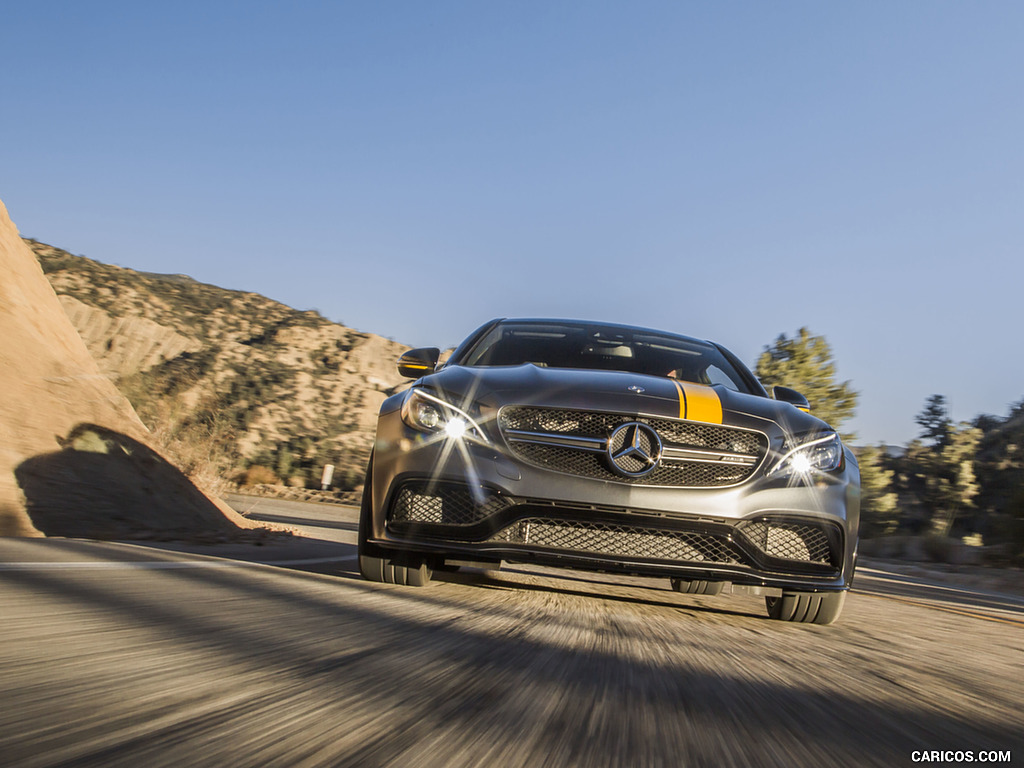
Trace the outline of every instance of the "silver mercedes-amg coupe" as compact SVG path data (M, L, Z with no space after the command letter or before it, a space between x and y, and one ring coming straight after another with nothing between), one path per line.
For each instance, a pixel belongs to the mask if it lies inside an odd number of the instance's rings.
M467 563L496 568L502 561L669 578L679 592L714 596L727 589L764 595L770 618L830 625L839 615L855 569L859 507L859 472L856 460L831 427L813 415L805 397L790 389L775 386L770 394L732 353L715 343L644 328L567 320L502 319L487 323L464 341L442 365L438 348L413 349L399 358L399 370L415 384L383 402L364 490L358 537L360 571L368 580L422 586L435 570Z

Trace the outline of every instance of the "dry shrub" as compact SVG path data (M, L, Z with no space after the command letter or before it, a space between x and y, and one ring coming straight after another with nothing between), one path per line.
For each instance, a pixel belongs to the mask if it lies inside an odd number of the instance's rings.
M248 486L266 484L278 484L278 479L274 472L268 467L255 465L248 468L241 483L244 486Z
M119 387L132 403L140 418L150 431L150 443L165 458L180 469L199 489L213 496L222 496L232 485L226 478L233 461L234 429L226 419L216 416L196 419L196 412L205 409L185 392L160 397L154 393L159 388L143 376L137 375L117 382Z
M218 497L230 488L224 477L226 461L222 447L215 441L210 439L205 430L200 429L175 432L159 428L151 433L154 445L170 462L176 466L200 489Z

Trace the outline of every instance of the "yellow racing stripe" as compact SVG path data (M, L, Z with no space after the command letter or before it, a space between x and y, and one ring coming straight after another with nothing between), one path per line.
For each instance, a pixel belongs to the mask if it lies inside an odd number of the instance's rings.
M673 380L679 393L680 405L680 418L709 423L719 424L723 423L723 417L721 401L717 393L713 388L688 382Z

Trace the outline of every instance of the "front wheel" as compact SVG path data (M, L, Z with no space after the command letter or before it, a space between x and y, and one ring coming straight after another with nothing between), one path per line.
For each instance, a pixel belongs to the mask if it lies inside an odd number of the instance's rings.
M766 597L765 601L769 617L775 620L829 625L835 622L841 614L847 592L817 594L811 593L783 592L782 597Z
M358 533L358 555L360 572L364 579L377 582L413 586L425 586L430 582L432 571L425 559L384 550L368 542L368 534L372 526L372 477L373 455L371 455L364 482L363 498L361 503Z
M379 557L359 553L359 560L360 571L363 577L370 581L410 586L425 586L430 582L432 575L432 570L423 559L406 559L399 561L397 557Z

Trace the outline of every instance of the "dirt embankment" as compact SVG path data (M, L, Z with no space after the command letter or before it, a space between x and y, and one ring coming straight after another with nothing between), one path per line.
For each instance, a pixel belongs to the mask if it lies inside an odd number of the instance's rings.
M232 536L252 526L218 499L205 496L148 445L148 433L127 400L101 372L69 319L31 251L25 245L0 201L0 335L0 509L0 536L43 536L195 538Z

